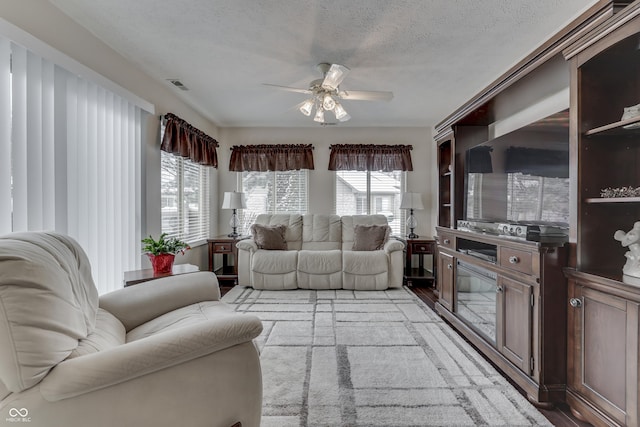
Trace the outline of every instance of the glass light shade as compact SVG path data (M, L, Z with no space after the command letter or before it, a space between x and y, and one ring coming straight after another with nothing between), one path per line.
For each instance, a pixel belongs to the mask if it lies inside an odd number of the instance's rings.
M323 106L324 110L333 110L336 105L336 103L332 96L328 93L324 95L323 102Z
M299 109L305 116L310 116L311 113L314 105L314 103L313 99L307 99L302 105Z
M321 123L324 123L324 108L323 110L322 106L318 106L314 119L314 121Z
M343 122L348 120L351 118L350 116L342 106L340 103L336 102L335 105L334 110L333 110L336 117L339 121Z

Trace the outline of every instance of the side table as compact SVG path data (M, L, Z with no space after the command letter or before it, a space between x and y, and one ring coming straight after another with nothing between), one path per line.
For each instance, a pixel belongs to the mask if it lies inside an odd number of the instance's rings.
M435 285L436 271L436 264L435 260L436 252L436 241L432 239L405 239L405 268L404 281L406 286L413 286L414 282L419 283L423 282L431 286ZM432 270L426 269L424 265L424 255L431 255L432 259ZM418 268L412 266L413 255L418 255Z
M237 268L237 250L236 243L241 240L247 237L245 236L241 236L234 238L226 236L219 236L207 240L208 244L208 264L209 270L215 273L218 279L221 284L233 285L237 284L237 279L238 275ZM222 265L219 269L214 269L214 254L222 254ZM233 262L231 265L229 258L229 254L233 258Z
M160 278L199 271L199 267L191 264L174 264L171 273L154 274L153 269L144 269L124 272L123 278L124 286L125 287Z

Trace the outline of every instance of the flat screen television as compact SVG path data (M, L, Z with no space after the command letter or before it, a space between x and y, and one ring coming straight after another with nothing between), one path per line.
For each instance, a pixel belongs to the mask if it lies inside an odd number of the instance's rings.
M464 154L464 181L465 191L464 220L522 224L549 225L568 228L569 218L569 143L568 110L564 110L514 131L470 148Z

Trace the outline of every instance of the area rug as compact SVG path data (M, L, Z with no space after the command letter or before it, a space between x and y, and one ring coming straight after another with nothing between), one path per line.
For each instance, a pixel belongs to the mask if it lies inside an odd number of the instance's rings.
M411 292L406 289L379 291L316 291L304 290L282 291L261 291L235 286L222 300L233 305L238 312L255 314L263 321L264 331L256 340L260 349L263 375L263 412L262 427L315 426L454 426L473 425L510 426L551 425L545 417L538 411L449 326Z

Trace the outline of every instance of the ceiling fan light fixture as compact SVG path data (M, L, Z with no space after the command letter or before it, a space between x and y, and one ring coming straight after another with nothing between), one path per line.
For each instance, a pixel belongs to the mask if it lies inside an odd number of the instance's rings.
M324 109L325 110L332 110L336 107L336 102L329 92L324 94L323 101L322 105Z
M346 111L340 103L336 102L333 110L336 117L340 122L348 121L351 117Z
M318 106L314 119L314 121L321 123L324 123L324 108L323 110L322 106Z
M314 100L312 99L307 99L302 105L299 109L300 112L306 116L310 116L311 113L314 105Z

